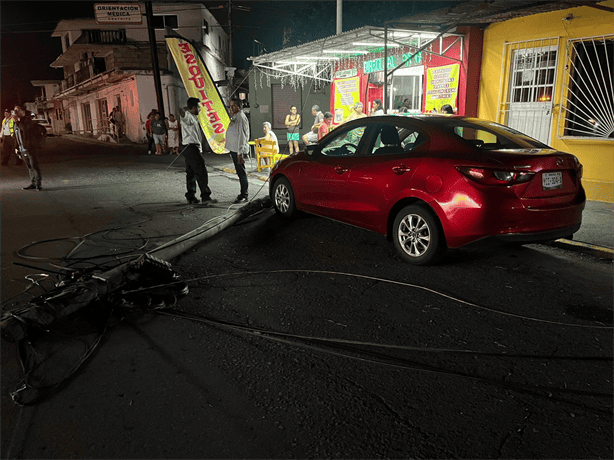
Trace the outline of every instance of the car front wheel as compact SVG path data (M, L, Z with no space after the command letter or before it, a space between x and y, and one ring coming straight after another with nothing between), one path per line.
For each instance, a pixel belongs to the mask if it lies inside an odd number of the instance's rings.
M393 240L396 248L403 259L410 263L417 265L422 265L433 264L439 261L444 255L446 248L445 240L439 222L428 209L418 205L411 205L403 208L396 216L393 227Z
M273 193L273 202L276 212L284 217L289 218L293 217L296 212L294 197L292 188L289 182L286 178L281 178L275 182Z

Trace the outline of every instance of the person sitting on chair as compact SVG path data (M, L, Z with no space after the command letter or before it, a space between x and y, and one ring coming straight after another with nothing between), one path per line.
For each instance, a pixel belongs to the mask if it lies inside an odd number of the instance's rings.
M264 139L267 140L274 141L275 143L274 148L279 154L280 150L277 136L276 135L272 130L270 122L264 122L263 125L263 131L265 135ZM263 157L264 163L264 164L269 165L270 163L269 158L265 157L264 159Z

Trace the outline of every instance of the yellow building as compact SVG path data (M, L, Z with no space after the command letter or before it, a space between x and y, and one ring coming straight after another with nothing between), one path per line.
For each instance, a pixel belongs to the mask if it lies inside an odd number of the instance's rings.
M519 130L557 149L576 155L584 167L583 183L589 200L614 202L614 12L614 0L607 0L592 7L586 6L532 15L492 24L485 31L477 117L495 121Z

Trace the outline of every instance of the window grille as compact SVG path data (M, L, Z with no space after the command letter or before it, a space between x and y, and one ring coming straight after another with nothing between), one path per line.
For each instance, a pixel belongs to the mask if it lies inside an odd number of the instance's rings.
M554 80L556 68L556 58L557 52L549 47L544 47L540 48L526 49L517 50L514 54L511 84L511 102L515 103L532 102L543 102L551 100L553 94Z
M560 128L559 137L590 138L614 138L614 87L613 83L614 61L614 35L568 40L567 47L565 74L565 84L561 97L561 108L560 115L563 119L559 124Z

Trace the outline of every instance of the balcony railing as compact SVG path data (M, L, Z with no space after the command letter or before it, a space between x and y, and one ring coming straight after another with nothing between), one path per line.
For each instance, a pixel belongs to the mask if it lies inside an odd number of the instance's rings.
M75 73L75 84L79 84L91 78L92 77L91 68L90 66L86 66Z
M83 30L83 37L85 35L86 43L91 44L126 44L126 30L93 30Z

